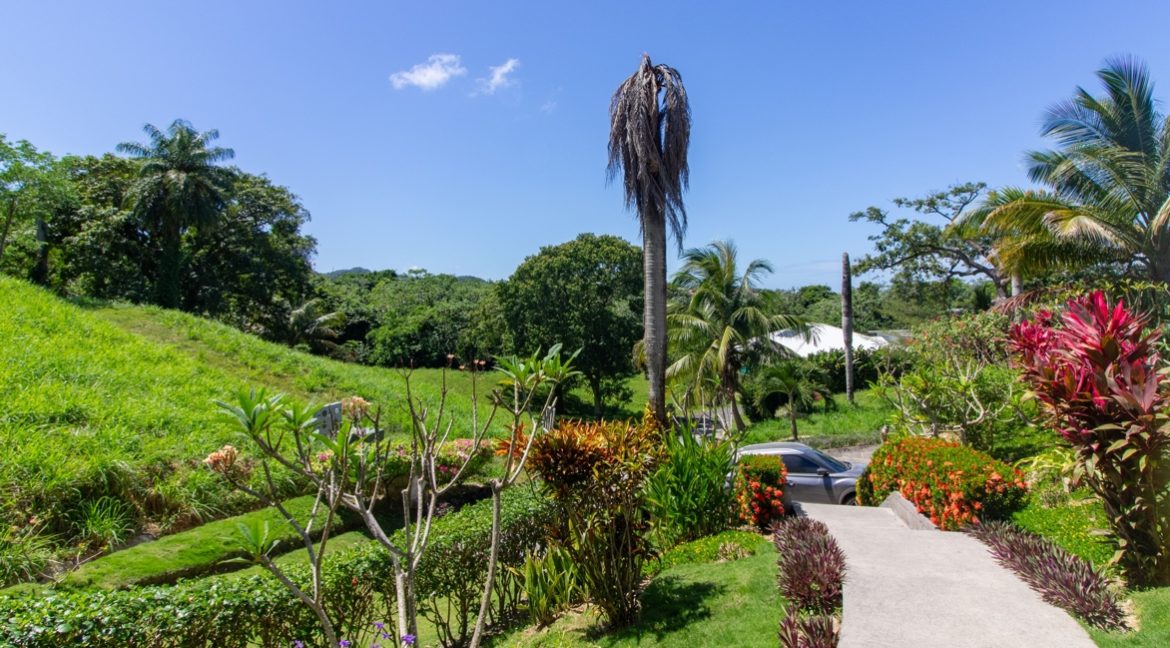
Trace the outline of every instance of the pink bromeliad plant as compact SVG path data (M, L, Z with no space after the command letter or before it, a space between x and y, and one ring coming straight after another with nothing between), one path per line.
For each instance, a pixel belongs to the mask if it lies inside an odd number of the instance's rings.
M1012 327L1010 334L1016 362L1059 433L1076 451L1078 460L1074 477L1084 482L1101 497L1111 524L1117 552L1114 556L1131 584L1141 586L1170 584L1170 463L1164 456L1170 447L1170 379L1154 346L1161 332L1148 327L1149 317L1129 311L1121 301L1111 306L1103 293L1098 292L1070 301L1059 316L1046 312Z

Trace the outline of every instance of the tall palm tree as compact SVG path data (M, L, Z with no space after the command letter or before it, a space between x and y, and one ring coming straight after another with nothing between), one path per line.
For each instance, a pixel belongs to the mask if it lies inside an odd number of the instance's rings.
M746 428L736 400L740 390L740 374L746 354L763 345L774 351L769 335L774 331L803 326L795 317L770 313L763 307L756 285L761 275L772 272L772 266L765 260L753 260L739 273L737 247L730 241L714 242L705 248L688 250L684 255L684 264L674 278L675 285L687 294L687 301L673 303L668 315L669 339L675 347L676 359L667 370L667 376L673 380L685 380L697 385L713 377L718 387L717 404L729 407L737 430Z
M980 215L986 228L1001 235L1000 260L1011 269L1038 270L1057 265L1085 265L1085 253L1091 261L1112 260L1135 267L1151 279L1170 282L1170 122L1157 110L1148 68L1130 58L1110 60L1097 74L1105 93L1098 97L1079 87L1074 97L1049 109L1041 132L1056 139L1058 150L1030 152L1030 179L1047 187L1037 192L1011 187L992 193Z
M643 237L645 298L644 303L644 345L649 382L649 400L654 416L665 425L666 309L666 229L668 223L680 251L687 224L683 195L689 180L688 154L691 120L688 98L679 71L665 65L653 65L648 55L644 55L637 71L619 85L611 100L611 127L608 144L608 173L610 180L621 174L626 206L636 209Z
M164 132L149 123L143 129L150 140L146 143L123 143L118 145L117 150L143 161L139 179L134 189L135 213L161 242L160 276L156 285L156 300L159 305L170 308L179 307L182 264L181 238L189 227L211 225L222 214L231 178L230 170L215 164L235 157L232 149L210 146L219 136L217 129L200 133L186 120L175 120Z

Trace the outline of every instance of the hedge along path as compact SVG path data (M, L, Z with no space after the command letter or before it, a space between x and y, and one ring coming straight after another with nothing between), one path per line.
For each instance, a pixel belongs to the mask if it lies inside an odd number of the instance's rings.
M1095 646L1085 631L1069 614L1046 603L1011 572L997 564L984 545L963 533L911 529L888 508L801 504L802 513L825 523L845 553L847 569L844 584L842 626L839 648L873 648L882 646L970 648L1018 646L1033 648L1091 648Z

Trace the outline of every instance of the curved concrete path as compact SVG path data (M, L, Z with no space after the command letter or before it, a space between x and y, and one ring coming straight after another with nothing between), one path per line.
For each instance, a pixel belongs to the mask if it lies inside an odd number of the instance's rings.
M1048 604L1008 570L998 565L982 543L962 533L909 529L889 508L801 504L804 514L824 522L845 553L847 566L840 648L980 648L984 647L1059 648L1091 648L1095 646L1081 626L1067 613Z

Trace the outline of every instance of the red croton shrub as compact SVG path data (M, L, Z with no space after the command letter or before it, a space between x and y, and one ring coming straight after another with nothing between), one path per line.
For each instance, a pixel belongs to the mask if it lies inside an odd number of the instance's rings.
M739 508L740 520L764 530L783 517L782 489L787 477L785 466L778 456L750 455L740 459L735 481L736 498Z
M1005 518L1024 504L1027 486L1020 471L975 449L939 439L920 437L907 437L883 444L874 454L858 488L859 500L866 505L878 505L890 492L898 491L941 529L956 530L984 519Z
M1074 477L1084 482L1101 497L1111 524L1118 552L1115 556L1132 585L1170 584L1170 474L1170 466L1164 457L1170 445L1170 378L1158 368L1163 364L1154 346L1161 332L1147 328L1149 317L1129 311L1121 301L1111 307L1104 293L1098 292L1070 301L1059 318L1043 311L1033 320L1014 325L1010 333L1016 362L1056 430L1077 452L1078 463Z

